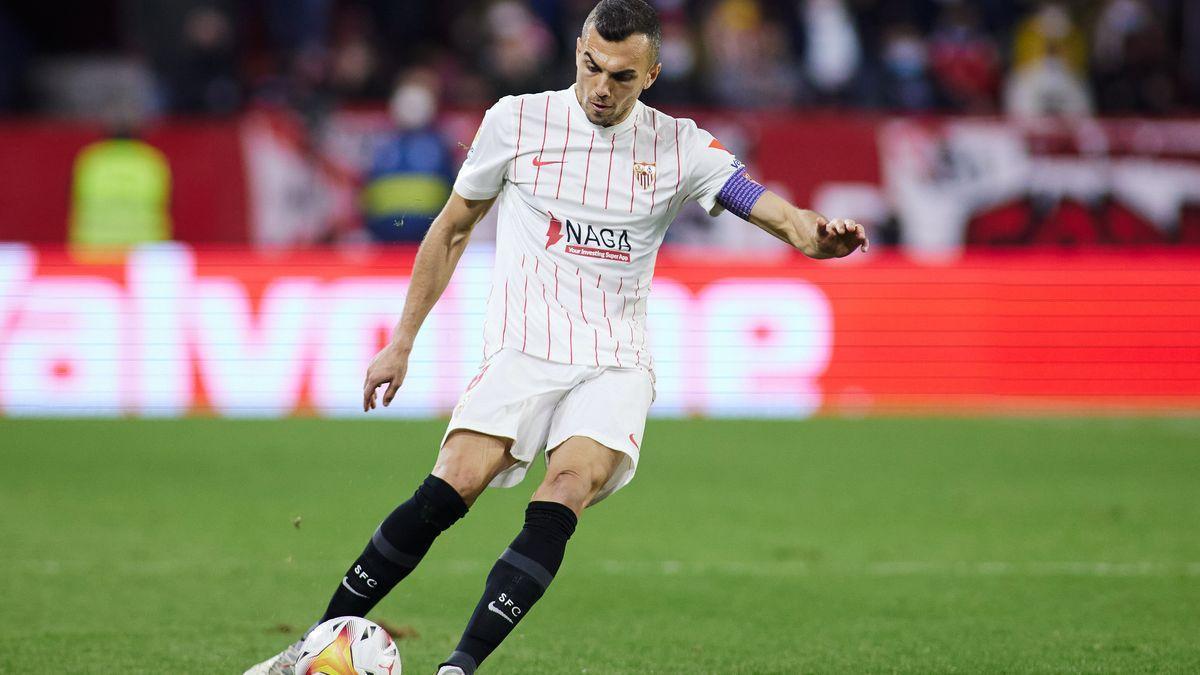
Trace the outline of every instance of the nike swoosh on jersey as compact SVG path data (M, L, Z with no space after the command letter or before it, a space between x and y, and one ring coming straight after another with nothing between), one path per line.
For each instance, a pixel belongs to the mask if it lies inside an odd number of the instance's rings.
M631 442L635 447L636 448L640 450L640 447L637 442L633 434L632 433L629 435L629 439Z
M515 625L513 619L509 617L506 613L499 609L494 606L494 601L491 601L487 607L488 610L499 615L511 624Z
M535 156L532 160L534 166L537 167L554 164L565 164L565 160L558 160L546 161L540 160L540 156Z

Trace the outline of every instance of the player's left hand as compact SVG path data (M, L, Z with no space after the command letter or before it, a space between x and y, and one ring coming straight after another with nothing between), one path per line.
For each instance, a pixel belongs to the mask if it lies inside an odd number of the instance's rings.
M818 257L827 258L837 258L844 257L860 248L865 253L869 248L869 240L864 226L851 219L839 219L827 220L823 218L819 218L816 223L816 245Z

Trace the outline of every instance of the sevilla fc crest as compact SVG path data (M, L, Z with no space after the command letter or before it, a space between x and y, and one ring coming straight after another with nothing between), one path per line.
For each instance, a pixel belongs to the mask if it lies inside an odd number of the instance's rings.
M656 165L652 162L635 162L633 166L634 177L636 181L644 190L648 190L654 187L656 172Z

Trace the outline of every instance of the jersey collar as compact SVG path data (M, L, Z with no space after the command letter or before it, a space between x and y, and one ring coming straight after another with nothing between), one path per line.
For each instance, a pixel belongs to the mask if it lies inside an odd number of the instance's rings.
M606 136L613 135L632 127L643 111L644 106L640 100L636 101L633 108L623 121L615 125L606 127L593 124L587 117L584 109L580 104L576 95L576 85L572 84L569 88L560 91L569 100L571 105L581 116L584 125Z

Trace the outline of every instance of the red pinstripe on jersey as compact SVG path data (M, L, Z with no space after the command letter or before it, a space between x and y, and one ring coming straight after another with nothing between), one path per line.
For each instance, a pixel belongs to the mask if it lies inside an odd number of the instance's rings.
M620 345L620 341L616 339L613 333L611 318L607 315L607 292L601 286L602 274L598 274L597 283L597 287L601 289L602 293L602 299L603 315L606 320L610 339L614 339L615 343L614 352L614 357L619 368L621 364L619 357Z
M682 173L680 156L679 139L679 120L675 119L675 149L677 162L676 181L676 194L678 194L681 181L681 177Z
M597 280L597 288L601 290L602 296L602 316L606 320L610 337L613 337L611 320L607 314L607 294L605 290L601 288L601 283L602 275L598 273Z
M580 312L585 321L590 327L590 321L588 320L584 305L583 293L582 278L579 274L579 270L577 268L577 274L579 286Z
M636 312L637 308L636 297L635 293L635 301L630 320L627 325L629 326L630 332L630 344L632 345L635 339L634 324L637 320ZM627 296L623 296L623 302L627 300ZM623 311L622 315L624 315L624 304L623 307ZM639 280L639 289L640 287L640 278Z
M570 364L574 365L573 352L573 321L568 313L567 315L569 328L568 342L569 346L569 360Z
M637 318L638 302L640 294L640 278L638 278L635 290L635 299L633 313L634 322ZM639 348L635 354L636 360L636 365L640 366L640 353L641 349ZM631 344L633 340L632 325L631 322ZM641 329L644 336L645 329L643 325Z
M681 167L679 143L679 120L675 119L675 153L677 162L676 173L676 181L675 190L668 202L667 208L670 209L674 199L679 196L679 189L681 182Z
M485 322L485 329L483 333L482 356L485 360L488 356L487 327ZM489 291L486 302L486 306L490 306L494 292L494 281L489 287Z
M523 97L520 101L519 112L519 120L517 137L513 160L513 180L517 180L517 159L520 153L520 145L523 122L523 113L524 101Z
M622 307L621 311L620 320L624 320L625 313L626 309L627 297L621 294L621 291L623 287L623 276L620 280L619 286L617 290L617 294L622 296Z
M613 154L615 151L616 134L614 133L611 140L610 154L608 166L608 174L606 182L605 205L604 207L607 211L609 200L609 193L611 182L611 173L613 158Z
M562 304L559 298L559 281L558 277L559 265L555 261L554 266L554 294L553 299L566 320L568 324L569 337L568 341L569 359L573 364L573 321L570 314ZM544 280L540 275L540 261L535 258L535 275L542 287L542 294L543 302L546 308L547 354L546 359L551 361L552 349L552 338L550 310L547 294L548 289Z
M595 327L591 325L590 320L588 319L584 305L583 286L582 275L580 269L576 267L576 272L579 286L580 312L587 326L593 328L594 336L594 354L596 366L599 366L598 351L598 331Z
M644 318L646 314L645 310L646 298L644 295L640 300L643 309L640 315L639 321L640 343L636 353L640 364L640 353L645 349L647 337L645 325L642 323L641 318ZM649 279L648 281L647 294L649 291Z
M506 330L507 326L508 302L508 281L506 278L505 283L504 317L502 329L501 342L500 346L503 348L505 343Z
M547 353L547 361L550 357L550 325L549 306L546 300L546 290L544 282L540 276L540 260L535 255L535 262L534 277L542 287L542 297L544 306L546 310Z
M523 333L522 350L524 352L527 344L528 330L528 314L527 310L528 300L528 275L525 271L525 255L522 256L521 268L524 279L522 316L523 322Z
M634 195L634 172L632 167L636 164L637 122L633 123L633 133L631 147L631 160L630 183L630 201L629 212L633 213Z
M546 310L546 322L547 344L546 360L550 360L551 356L551 336L550 309L546 297L546 289L544 283L542 285L542 297Z
M559 264L555 261L554 278L554 298L560 309L567 320L569 333L568 337L569 355L569 360L572 365L574 363L573 356L573 320L570 314L562 304L559 298L559 281L558 277L559 269Z
M594 129L592 132L585 164L585 174L580 203L582 205L586 205L586 199L588 179L590 172L590 159L594 143L595 135Z
M556 200L561 192L563 172L565 165L565 154L570 141L570 129L571 111L569 106L567 110L566 127L566 131L562 153L560 159L558 184L555 196Z
M650 209L650 213L653 213L654 207L656 202L657 180L657 144L658 140L657 121L657 114L655 113L653 117L654 121L652 128L654 133L653 154L653 161L655 170L654 179L651 190L652 200Z
M541 157L545 147L546 136L548 125L548 112L551 95L546 97L546 103L544 115L544 120L543 137L540 149L536 159L540 163ZM535 175L535 182L532 194L537 195L538 181L540 177L541 164L539 163Z

